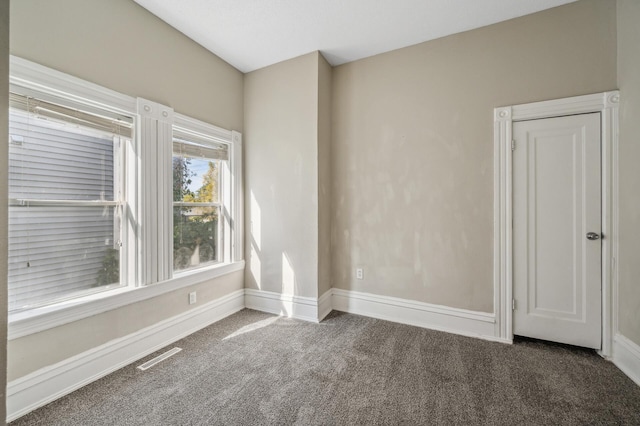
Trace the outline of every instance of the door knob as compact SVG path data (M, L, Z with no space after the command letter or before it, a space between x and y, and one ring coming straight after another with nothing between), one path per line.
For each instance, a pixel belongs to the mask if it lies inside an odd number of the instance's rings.
M600 237L601 236L597 233L593 232L588 232L586 235L587 239L590 240L598 240Z

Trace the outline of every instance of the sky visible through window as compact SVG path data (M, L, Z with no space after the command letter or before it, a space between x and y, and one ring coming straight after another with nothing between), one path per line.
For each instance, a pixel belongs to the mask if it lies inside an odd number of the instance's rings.
M192 158L189 167L190 170L194 172L194 174L191 178L191 183L188 187L191 191L195 192L202 187L203 183L203 178L205 174L209 168L209 159L200 159Z

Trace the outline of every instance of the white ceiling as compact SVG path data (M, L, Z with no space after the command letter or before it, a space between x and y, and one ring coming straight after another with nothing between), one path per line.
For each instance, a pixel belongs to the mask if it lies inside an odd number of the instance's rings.
M317 50L318 49L333 66L392 50L521 16L575 1L571 0L178 0L134 0L140 5L243 72L251 71Z

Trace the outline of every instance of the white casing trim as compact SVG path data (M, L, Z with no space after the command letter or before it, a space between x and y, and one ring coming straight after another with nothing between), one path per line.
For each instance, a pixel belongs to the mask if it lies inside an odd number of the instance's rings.
M611 104L619 104L619 91L611 91L609 92L583 95L567 98L556 99L512 106L512 120L517 121L546 118L561 116L587 113L600 111Z
M380 319L466 336L492 341L497 341L505 343L509 342L495 335L495 318L493 313L486 313L448 307L410 300L353 291L342 290L333 288L332 293L332 308L336 310Z
M514 121L519 121L577 114L601 112L602 174L602 258L602 343L600 354L606 357L611 356L614 335L617 325L617 298L618 276L616 259L618 255L618 174L617 170L618 156L618 123L620 95L618 91L606 92L527 104L494 108L494 301L496 336L505 341L513 341L512 304L513 284L512 275L513 251L512 237L512 126Z
M244 260L231 264L219 265L203 270L189 271L164 282L136 288L126 287L120 290L109 291L48 306L10 315L8 329L8 340L12 340L62 325L148 299L173 291L208 281L244 269Z
M613 347L613 355L612 362L632 380L640 386L640 346L624 336L620 334L616 334L614 338Z
M143 285L152 284L170 279L173 271L173 218L171 213L173 209L172 196L172 129L174 112L172 108L138 97L137 112L140 117L139 121L138 138L140 149L138 156L139 169L138 203L140 207L138 215L141 219L138 229L140 235L138 256L142 260L139 280Z
M206 138L213 138L218 139L224 143L228 143L232 141L232 131L225 129L179 113L175 113L173 122L175 126L189 132L195 132L200 134Z
M231 133L232 141L232 150L231 154L232 172L231 177L232 181L231 188L232 192L231 197L231 203L232 209L231 216L233 221L231 225L233 238L232 249L232 260L236 261L244 259L244 205L243 162L243 155L242 134L233 130Z
M230 294L124 337L110 342L55 364L41 369L8 383L7 390L7 422L9 422L123 367L244 308L244 290L238 290Z
M136 99L132 97L103 87L24 59L10 55L10 84L20 86L26 86L51 95L64 97L89 106L115 111L129 115L136 112Z
M247 308L278 315L318 323L320 320L318 299L310 297L305 297L288 295L267 291L252 289L245 289L245 304Z
M137 98L136 105L137 113L142 117L151 119L165 123L173 124L175 113L172 108L143 98Z

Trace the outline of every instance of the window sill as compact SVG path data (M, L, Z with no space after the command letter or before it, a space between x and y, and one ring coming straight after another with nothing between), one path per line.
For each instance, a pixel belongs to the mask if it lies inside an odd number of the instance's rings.
M244 269L245 262L241 260L233 263L214 266L205 270L197 270L182 273L178 276L166 281L141 287L126 287L98 293L52 305L8 315L8 340L12 340L105 312L148 299L186 287L197 284Z

